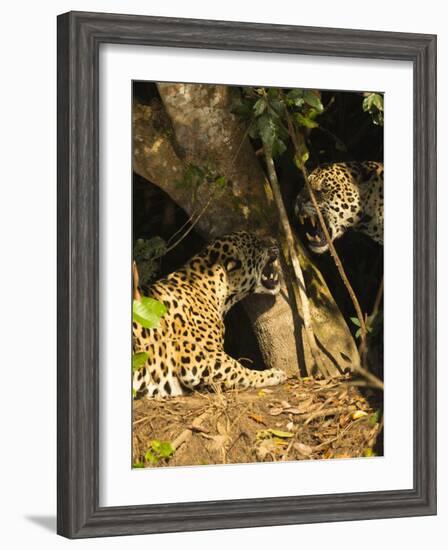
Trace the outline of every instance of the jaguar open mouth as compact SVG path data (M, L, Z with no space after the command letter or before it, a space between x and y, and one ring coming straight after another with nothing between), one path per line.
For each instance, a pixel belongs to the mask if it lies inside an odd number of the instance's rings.
M262 271L261 278L261 285L266 289L270 291L276 290L279 285L279 268L277 259L277 255L270 257L267 264L265 266Z
M311 249L315 252L322 252L328 248L327 240L323 232L320 224L316 216L312 215L298 215L299 223L305 227L306 236L309 243Z

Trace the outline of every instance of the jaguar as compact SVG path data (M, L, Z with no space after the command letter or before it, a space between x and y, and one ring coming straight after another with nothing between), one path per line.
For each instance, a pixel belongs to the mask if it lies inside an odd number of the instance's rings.
M376 242L383 245L383 164L375 161L365 161L363 162L345 162L326 164L315 169L309 176L309 181L332 241L339 238L349 230L354 230L364 233ZM295 214L302 225L306 224L306 235L311 251L320 254L328 250L328 243L317 218L317 212L305 185L295 200Z
M251 233L240 231L218 238L193 257L182 268L155 282L145 293L165 305L166 310L157 327L149 329L136 322L133 323L133 351L147 353L146 363L133 374L134 397L162 397L183 395L189 391L205 388L214 389L255 388L280 384L287 378L285 372L279 369L252 370L226 353L224 349L224 317L231 307L251 293L276 295L280 290L279 250L274 241L262 239Z

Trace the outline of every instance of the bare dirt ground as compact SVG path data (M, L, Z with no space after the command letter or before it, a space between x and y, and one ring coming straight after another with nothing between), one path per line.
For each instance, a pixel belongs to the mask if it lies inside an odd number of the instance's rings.
M380 396L368 388L362 393L347 377L323 381L304 379L292 379L280 386L255 390L208 393L196 393L186 396L161 400L145 399L134 401L133 436L133 458L135 467L157 467L274 461L366 457L382 454L382 419L379 414Z

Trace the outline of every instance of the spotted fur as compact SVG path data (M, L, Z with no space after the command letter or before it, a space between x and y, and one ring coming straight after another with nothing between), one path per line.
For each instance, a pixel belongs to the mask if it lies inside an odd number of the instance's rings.
M309 177L309 181L327 226L332 241L342 236L347 230L352 229L364 233L380 244L383 245L383 163L368 161L364 162L349 162L324 165L314 170ZM296 199L295 212L299 219L308 218L316 220L316 212L306 187L304 188ZM317 253L323 253L329 248L318 222L312 235L308 234L308 239L312 250Z
M134 322L133 347L135 352L146 351L149 357L144 367L134 373L133 386L137 397L171 396L184 394L186 389L220 386L224 389L270 386L281 383L286 377L283 371L275 369L260 371L248 369L224 351L224 328L223 317L233 305L251 293L277 294L280 289L277 266L278 248L271 243L266 243L250 233L237 232L216 240L195 256L182 268L155 283L148 294L162 303L168 308L156 329L147 329Z

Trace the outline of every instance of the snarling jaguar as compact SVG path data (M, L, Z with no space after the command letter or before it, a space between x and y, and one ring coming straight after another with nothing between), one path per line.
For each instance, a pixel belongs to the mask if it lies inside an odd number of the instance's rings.
M262 371L250 370L224 351L224 316L233 305L252 293L276 295L280 290L278 257L279 253L277 245L246 232L235 232L214 241L198 254L192 257L186 265L152 285L147 294L166 306L166 311L156 328L147 329L135 321L133 325L133 352L147 352L146 364L133 374L134 396L161 397L183 395L187 390L220 387L224 389L270 386L283 382L287 377L282 370L272 369Z
M329 232L332 241L342 236L347 230L351 229L365 233L379 244L383 245L383 164L378 162L370 161L362 162L345 162L322 165L314 170L309 176L309 182ZM295 204L295 213L300 223L307 224L307 237L311 250L316 253L324 253L328 248L328 244L317 218L317 214L306 186L302 190L297 197Z

